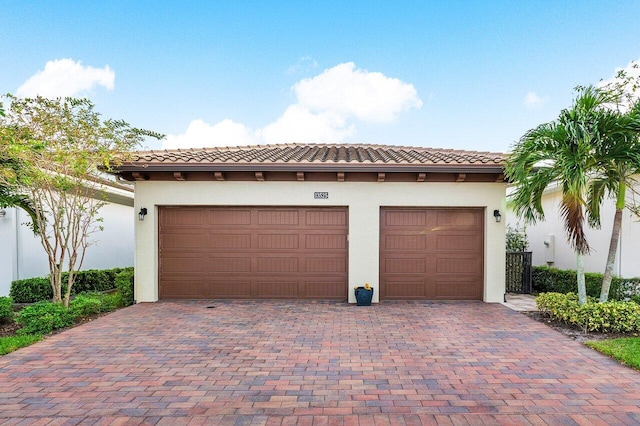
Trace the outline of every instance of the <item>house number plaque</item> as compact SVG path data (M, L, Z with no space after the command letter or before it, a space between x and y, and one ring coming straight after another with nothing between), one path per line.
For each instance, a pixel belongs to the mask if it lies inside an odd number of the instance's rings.
M328 199L329 197L329 193L327 192L314 192L314 199Z

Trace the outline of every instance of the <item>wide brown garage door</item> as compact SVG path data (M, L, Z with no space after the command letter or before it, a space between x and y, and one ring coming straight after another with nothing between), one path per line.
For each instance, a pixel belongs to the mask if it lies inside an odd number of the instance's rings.
M483 299L483 238L484 230L483 209L467 208L382 208L380 218L381 234L380 247L380 291L381 299L423 299L438 300Z
M347 299L347 208L199 207L160 207L159 212L159 295L160 299L181 298L288 298Z

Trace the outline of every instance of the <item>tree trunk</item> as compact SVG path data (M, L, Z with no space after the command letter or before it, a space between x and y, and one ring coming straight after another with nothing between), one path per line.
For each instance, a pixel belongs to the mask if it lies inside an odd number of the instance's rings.
M585 277L584 270L584 254L577 252L577 283L578 289L579 305L583 305L587 302L586 291Z
M616 209L610 244L602 285L599 302L606 302L608 299L613 274L613 270L617 253L622 221L622 210Z
M622 223L622 213L625 206L625 198L626 186L624 182L620 182L616 203L616 208L608 255L605 269L599 301L605 303L608 299L613 273L614 265L617 253Z

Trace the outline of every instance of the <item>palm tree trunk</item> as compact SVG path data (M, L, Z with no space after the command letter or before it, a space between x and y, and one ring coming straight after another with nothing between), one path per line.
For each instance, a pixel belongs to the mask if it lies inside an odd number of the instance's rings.
M605 269L599 301L605 303L608 299L613 273L614 265L617 253L622 223L622 213L625 206L625 198L626 186L624 182L620 182L616 203L616 209L614 217L614 221L607 260Z
M622 220L622 210L616 209L614 217L614 222L608 255L602 285L600 297L600 302L607 302L611 283L613 275L613 270L617 252L621 230Z
M577 281L578 291L579 305L583 305L587 302L586 291L585 277L584 268L584 255L578 251L577 256Z

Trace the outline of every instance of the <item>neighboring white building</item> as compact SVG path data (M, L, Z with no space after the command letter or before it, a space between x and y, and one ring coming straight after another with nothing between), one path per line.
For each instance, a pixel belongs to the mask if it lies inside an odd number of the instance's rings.
M134 256L134 226L133 191L128 186L120 185L114 185L107 188L109 202L100 210L99 215L105 221L101 224L105 230L93 234L90 239L96 243L88 247L82 269L103 269L133 266ZM29 217L22 209L8 208L0 210L0 296L5 296L9 294L11 282L18 279L47 276L49 273L47 256L39 240L25 223L30 221Z
M527 225L526 230L529 242L529 249L532 253L532 261L534 266L547 265L562 269L576 270L576 255L568 243L559 209L561 198L561 188L553 187L547 190L543 197L543 208L546 220L532 225ZM622 229L614 271L615 275L626 278L640 277L640 222L637 216L626 209L623 212ZM585 272L604 273L608 253L615 210L615 200L610 199L605 201L601 209L601 229L586 228L586 234L587 240L592 249L592 254L585 256ZM508 224L514 226L519 222L512 211L508 211ZM627 191L628 200L632 197L632 191Z
M498 213L504 215L505 193L503 154L408 147L360 145L304 145L294 144L141 152L117 168L122 178L135 182L135 208L143 216L136 223L135 299L139 302L153 302L160 299L275 298L333 299L355 301L352 288L369 283L375 289L374 302L393 299L448 300L470 299L501 303L505 290L505 223L495 220Z

